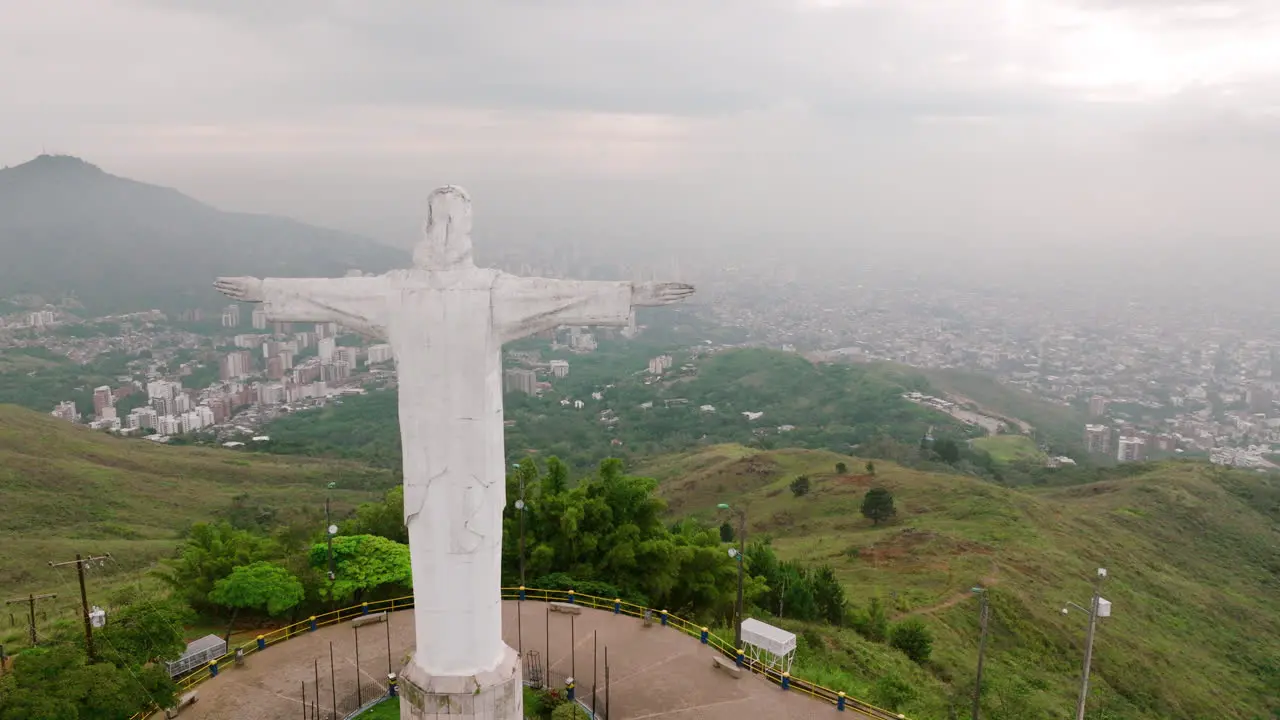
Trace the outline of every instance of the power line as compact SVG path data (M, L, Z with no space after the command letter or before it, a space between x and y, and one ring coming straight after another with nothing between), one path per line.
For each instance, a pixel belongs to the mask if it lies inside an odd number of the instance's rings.
M55 593L37 595L29 594L27 598L18 598L5 601L6 605L25 603L29 604L29 627L30 641L33 648L38 645L35 608L36 602L40 600L57 598Z

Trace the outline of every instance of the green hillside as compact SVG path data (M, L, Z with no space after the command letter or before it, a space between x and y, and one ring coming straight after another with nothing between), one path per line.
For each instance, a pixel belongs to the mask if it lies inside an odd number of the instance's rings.
M1087 605L1095 568L1106 567L1111 574L1102 594L1114 603L1114 617L1102 621L1095 650L1091 718L1242 718L1274 718L1280 711L1280 484L1274 476L1228 471L1196 463L1160 463L1135 476L1064 488L1034 490L1001 488L969 477L924 473L877 461L877 476L835 476L837 461L861 471L864 461L821 451L787 450L763 453L738 446L721 446L654 460L638 472L658 476L672 512L713 518L719 501L748 509L750 535L770 534L781 558L833 565L855 606L880 597L897 617L914 614L926 619L936 636L933 660L923 673L903 672L883 646L870 644L846 630L833 635L796 625L805 648L797 675L816 674L851 690L875 694L874 675L898 666L899 678L914 687L915 698L901 706L910 718L946 718L953 702L964 717L976 661L977 603L968 589L979 583L990 586L993 611L984 703L986 718L1066 718L1073 707L1086 623L1079 614L1060 615L1067 600ZM876 528L858 512L862 497L871 484L886 486L896 498L897 519ZM787 488L789 481L801 473L811 476L812 491L797 498Z
M114 555L109 572L128 574L173 553L181 530L195 522L217 518L231 507L234 497L248 495L254 505L286 509L304 506L323 507L328 482L338 483L332 494L336 507L343 511L397 483L391 471L371 469L353 464L237 452L213 448L169 447L138 439L123 439L77 427L42 414L8 405L0 405L0 572L0 599L55 590L67 579L47 566L48 561L71 559L77 553Z
M912 380L868 365L813 364L797 354L755 349L732 350L696 358L651 343L602 343L600 352L587 355L544 354L544 358L565 357L572 365L568 378L554 379L552 388L538 397L510 392L506 398L506 446L510 460L555 455L580 471L592 469L605 457L619 457L633 463L658 454L682 451L709 444L732 442L761 447L804 447L847 451L877 437L890 437L913 448L931 426L937 433L959 437L974 431L948 416L911 403L900 396ZM398 467L400 457L395 394L373 393L316 411L300 413L272 422L270 451L357 459L388 467ZM672 351L676 370L667 373L662 382L647 383L643 370L649 357ZM752 421L744 413L764 413ZM928 389L927 383L909 389Z

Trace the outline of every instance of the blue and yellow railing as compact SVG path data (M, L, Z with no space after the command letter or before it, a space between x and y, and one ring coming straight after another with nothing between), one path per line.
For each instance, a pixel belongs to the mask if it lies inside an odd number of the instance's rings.
M748 671L762 676L787 691L800 692L833 706L840 711L857 711L877 720L905 720L905 716L882 709L839 692L768 667L746 656L743 650L701 626L674 615L665 610L657 610L616 599L610 599L568 591L516 587L502 589L502 599L548 602L567 602L631 617L643 618L647 612L654 621L673 628L710 646ZM414 604L412 596L364 603L314 616L288 626L257 636L254 640L234 648L229 647L227 653L179 681L179 691L184 692L217 675L218 669L224 662L234 660L237 649L247 656L296 636L372 613L411 609ZM152 708L132 716L131 720L141 720L161 708Z

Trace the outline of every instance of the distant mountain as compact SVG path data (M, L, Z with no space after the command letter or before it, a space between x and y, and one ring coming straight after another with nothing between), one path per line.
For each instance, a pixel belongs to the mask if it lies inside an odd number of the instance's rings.
M42 155L29 162L0 172L0 298L30 292L55 301L72 295L91 313L215 306L220 302L210 285L218 275L341 276L351 269L380 272L408 261L407 251L385 246L368 239L273 216L223 212L171 189L120 178L75 157Z

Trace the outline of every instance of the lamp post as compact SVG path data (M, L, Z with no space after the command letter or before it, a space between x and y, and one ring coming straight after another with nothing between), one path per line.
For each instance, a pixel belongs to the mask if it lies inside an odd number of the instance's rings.
M731 508L727 503L720 503L717 507L722 510L727 510L737 514L739 522L738 532L739 548L729 550L729 555L737 560L738 567L737 597L735 615L735 650L742 648L743 594L746 523L746 513L744 509Z
M977 594L980 600L980 640L978 656L977 671L972 706L972 720L979 720L982 681L988 626L989 609L987 589L980 586L971 587L971 592Z
M1102 583L1107 578L1107 570L1103 568L1098 568L1094 584L1094 592L1089 610L1073 602L1068 601L1067 605L1085 613L1088 618L1088 626L1080 690L1075 715L1076 720L1084 720L1089 683L1093 646L1098 619L1104 617L1111 617L1111 603L1100 595ZM1063 607L1061 611L1064 616L1070 612L1068 607Z
M525 474L519 464L512 464L519 480L520 497L514 505L518 512L520 533L519 546L519 563L520 587L524 588L526 584L525 569L525 510L526 506L525 499Z
M326 496L325 516L327 543L327 551L328 579L331 583L335 581L336 577L332 546L333 537L337 534L338 529L336 525L331 524L330 513L330 505L331 493ZM336 482L329 482L326 488L330 491L336 487Z

